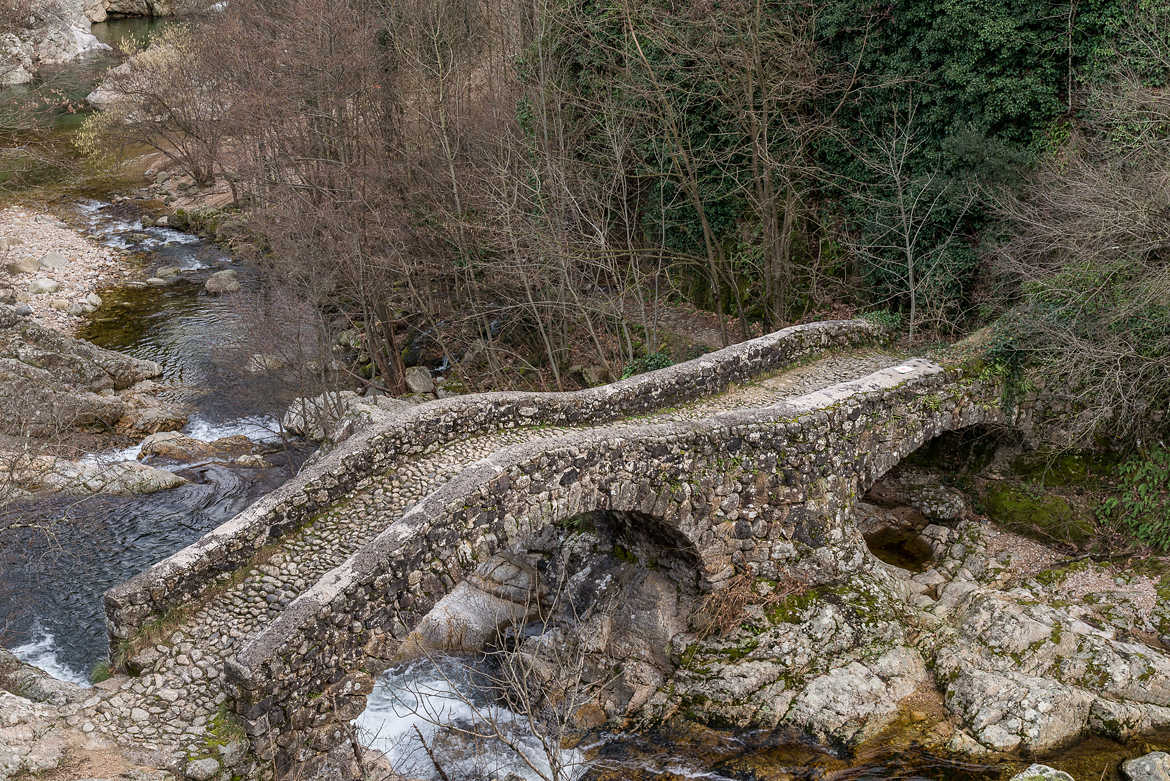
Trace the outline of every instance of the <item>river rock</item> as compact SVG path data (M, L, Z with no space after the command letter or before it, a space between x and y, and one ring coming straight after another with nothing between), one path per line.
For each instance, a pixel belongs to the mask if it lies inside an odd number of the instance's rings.
M71 303L67 300L62 298L54 298L49 301L50 308L59 311L65 311L69 309Z
M1170 754L1158 751L1150 753L1138 758L1125 761L1122 765L1122 773L1130 781L1170 781Z
M233 293L239 291L241 287L237 277L237 273L233 270L228 269L214 273L205 281L205 288L207 292L216 295Z
M41 456L34 460L29 468L19 474L18 483L27 490L44 490L62 493L83 495L88 494L123 495L149 494L174 488L187 483L185 479L171 472L131 461L120 461L111 463L72 461Z
M467 653L482 651L501 637L504 630L514 624L522 624L540 608L539 576L533 564L516 555L500 554L480 564L466 580L460 582L429 611L405 639L399 651L400 658L410 658L436 651Z
M0 306L0 432L21 436L44 437L79 428L109 428L139 408L162 406L158 399L150 397L145 388L133 389L136 384L161 372L158 364L129 357L62 334L19 315L13 307Z
M25 257L10 262L5 265L6 271L11 275L29 274L34 273L39 270L40 266L38 261L34 258L30 257Z
M147 437L141 444L139 459L150 457L158 457L183 462L209 459L217 457L232 458L239 455L250 454L255 448L255 444L245 436L237 435L206 442L187 436L177 431L163 431Z
M166 279L180 274L181 268L177 266L161 266L156 270L155 275L156 278Z
M90 31L90 19L85 10L86 0L59 0L52 3L32 3L25 24L17 33L7 33L0 37L0 85L21 84L32 80L40 65L67 62L91 51L106 48Z
M341 441L358 429L384 422L414 405L408 401L385 395L364 398L352 391L345 390L326 393L315 397L300 397L292 402L282 419L282 428L286 431L314 441L336 443Z
M55 251L50 251L41 257L39 261L39 268L51 271L60 271L69 268L70 260L60 253Z
M257 469L269 468L271 465L264 457L256 454L246 454L238 456L234 459L233 463L244 468Z
M60 288L60 284L56 281L51 279L41 277L33 279L30 283L28 288L31 293L36 294L47 294L56 292Z
M89 293L84 300L86 304L94 309L99 308L103 302L100 296L95 293Z
M406 369L404 380L411 393L433 393L435 389L435 385L430 371L426 367L418 366L413 366Z
M1023 771L1013 776L1009 781L1075 781L1071 775L1066 772L1058 770L1046 765L1040 764L1033 764Z
M158 277L148 277L146 280L146 285L157 287L167 286L173 279L173 277L169 279Z

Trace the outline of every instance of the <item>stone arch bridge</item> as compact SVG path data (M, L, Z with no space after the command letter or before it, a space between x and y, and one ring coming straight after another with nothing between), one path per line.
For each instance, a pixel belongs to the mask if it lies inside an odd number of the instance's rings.
M325 757L347 739L339 724L364 710L370 667L389 657L418 620L483 559L514 546L546 526L589 511L615 511L656 519L698 563L701 589L714 589L745 568L766 575L810 565L824 551L861 540L851 521L853 503L873 482L927 440L949 430L1002 420L999 388L990 380L881 348L881 330L861 319L794 326L666 369L574 393L489 393L429 402L352 437L299 476L192 545L108 592L105 601L112 652L134 676L90 704L86 715L97 730L177 763L207 758L199 773L307 778L319 776ZM223 734L227 722L242 726L247 741Z

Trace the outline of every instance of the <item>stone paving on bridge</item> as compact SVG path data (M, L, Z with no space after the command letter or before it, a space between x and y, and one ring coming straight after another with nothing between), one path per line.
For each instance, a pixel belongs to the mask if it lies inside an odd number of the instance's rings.
M172 763L205 753L209 735L222 742L232 736L217 734L219 713L227 708L222 676L224 660L275 619L286 605L402 515L404 511L472 463L501 448L518 443L561 435L570 429L546 426L506 430L447 443L420 457L403 458L385 473L364 479L358 489L303 528L279 540L243 571L237 580L185 609L157 628L158 644L137 653L131 666L142 671L112 692L97 690L72 720L88 732L95 730L136 749L158 753L158 761ZM630 418L627 425L698 419L733 409L768 406L897 364L902 357L875 349L828 355L805 365L791 368L682 407Z

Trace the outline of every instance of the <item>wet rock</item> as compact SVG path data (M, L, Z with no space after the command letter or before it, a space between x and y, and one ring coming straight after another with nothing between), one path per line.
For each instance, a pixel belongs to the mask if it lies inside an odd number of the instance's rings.
M227 294L238 292L241 288L237 273L233 270L229 269L214 273L207 279L204 286L207 292L214 295Z
M60 289L60 285L57 281L50 279L41 277L32 280L29 284L28 288L29 292L37 295L53 293Z
M256 445L244 435L236 435L206 442L192 438L177 431L163 431L147 437L142 443L139 458L158 457L181 462L185 462L215 458L234 458L235 456L252 453Z
M426 367L418 366L412 366L406 370L405 377L405 381L408 388L412 393L432 393L435 389L435 385L431 373Z
M101 306L103 302L100 296L95 293L89 293L84 300L87 305L95 309Z
M1013 776L1009 781L1075 781L1071 775L1063 771L1057 770L1049 766L1040 764L1033 764L1023 771Z
M167 279L180 274L181 268L177 266L161 266L156 271L154 277L162 279Z
M148 277L146 280L146 284L149 286L160 287L168 285L170 283L167 278L155 277Z
M1122 773L1130 781L1170 781L1170 755L1165 752L1152 752L1141 757L1126 761L1122 765Z

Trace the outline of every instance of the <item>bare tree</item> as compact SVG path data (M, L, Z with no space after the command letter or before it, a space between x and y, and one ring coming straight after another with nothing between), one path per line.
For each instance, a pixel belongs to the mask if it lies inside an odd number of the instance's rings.
M917 103L911 96L904 108L897 108L882 129L870 129L863 146L851 141L846 142L870 175L869 181L853 183L851 195L864 207L863 228L849 235L848 240L853 251L871 267L897 280L900 293L905 296L908 308L908 335L911 340L923 318L921 310L924 300L930 306L927 315L936 327L945 324L946 313L937 302L946 298L923 294L949 284L952 271L946 262L948 254L963 238L960 234L962 224L977 196L969 186L946 179L937 168L921 171L916 169L916 157L925 142L919 135L915 123Z

